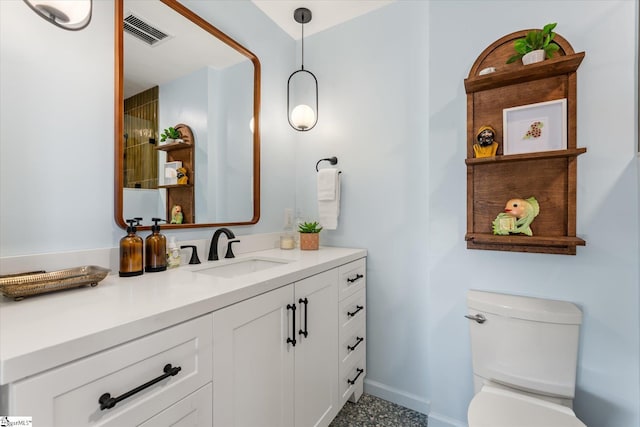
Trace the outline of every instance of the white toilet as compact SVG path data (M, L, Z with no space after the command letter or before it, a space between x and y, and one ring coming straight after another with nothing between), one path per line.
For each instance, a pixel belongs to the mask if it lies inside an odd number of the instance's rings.
M473 290L469 290L467 301L469 318L475 394L468 408L468 427L587 427L576 416L572 409L575 387L579 332L582 316L581 310L572 303Z

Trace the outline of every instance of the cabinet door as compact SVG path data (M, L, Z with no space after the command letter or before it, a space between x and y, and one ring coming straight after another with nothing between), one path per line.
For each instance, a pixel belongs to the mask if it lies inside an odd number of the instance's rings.
M293 427L293 372L294 348L287 343L287 338L292 336L292 312L287 310L287 305L293 303L293 285L289 285L214 312L213 374L214 378L214 425L222 427Z
M295 283L295 301L298 306L298 319L299 330L295 352L295 427L327 426L337 413L339 404L338 365L338 270L334 269ZM302 332L307 332L306 338Z

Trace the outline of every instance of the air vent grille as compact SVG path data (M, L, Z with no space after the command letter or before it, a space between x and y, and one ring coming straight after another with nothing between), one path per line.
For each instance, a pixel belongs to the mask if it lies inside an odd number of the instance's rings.
M147 23L142 19L130 13L124 20L124 30L135 37L143 41L149 45L152 46L161 41L169 37L169 35Z

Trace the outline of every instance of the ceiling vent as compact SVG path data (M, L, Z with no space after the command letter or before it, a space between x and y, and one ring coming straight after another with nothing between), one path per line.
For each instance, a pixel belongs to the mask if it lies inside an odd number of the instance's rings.
M124 20L124 31L141 40L150 46L154 46L163 40L167 40L172 37L144 21L143 19L133 14L127 14Z

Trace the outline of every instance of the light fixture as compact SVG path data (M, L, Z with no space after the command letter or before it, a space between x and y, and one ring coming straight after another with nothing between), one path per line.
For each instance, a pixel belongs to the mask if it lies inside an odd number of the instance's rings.
M311 10L305 8L299 8L294 11L294 20L302 25L301 54L301 69L294 72L289 76L287 88L287 111L289 124L295 129L299 131L306 131L310 130L317 124L318 118L318 84L315 75L311 72L304 69L304 24L310 22L312 18ZM312 95L315 97L315 102L291 102L292 94L298 100L304 100L309 101ZM293 85L295 90L291 90Z
M86 27L89 23L91 19L92 7L92 0L24 0L26 4L40 16L51 23L59 27L69 30L80 30Z

